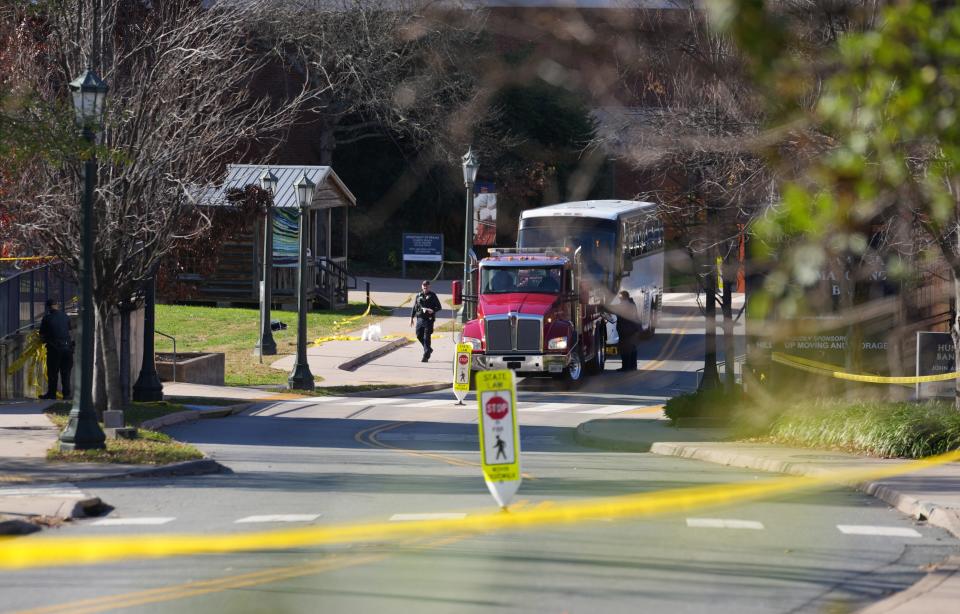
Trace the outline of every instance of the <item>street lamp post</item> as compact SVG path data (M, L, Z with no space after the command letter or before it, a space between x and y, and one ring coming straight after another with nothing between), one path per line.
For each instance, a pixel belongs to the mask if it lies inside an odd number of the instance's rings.
M137 380L133 387L133 401L163 401L163 386L156 371L154 338L155 330L155 295L156 267L149 278L145 283L144 294L144 326L142 367Z
M92 396L94 353L93 265L94 235L93 210L97 168L94 149L97 131L102 121L108 87L90 68L69 84L72 93L77 123L90 147L89 155L84 165L84 195L82 205L82 229L79 280L80 292L80 324L78 333L80 353L80 368L74 370L73 379L74 400L69 416L68 424L60 436L60 449L67 450L105 449L105 435L98 423Z
M308 178L304 172L295 185L300 209L299 222L299 236L298 279L297 284L298 306L297 353L296 362L287 382L290 389L305 390L314 390L314 379L309 367L306 352L307 307L306 296L306 264L308 207L312 202L316 185Z
M464 293L469 296L473 294L472 289L472 277L470 273L470 261L469 256L473 241L474 186L479 166L479 162L470 147L462 159L462 165L466 191L465 237L464 248L464 262L463 283ZM464 324L469 320L470 312L467 301L464 301L461 313L461 320Z
M278 183L278 179L267 169L260 176L261 188L269 193L265 219L262 280L263 286L261 294L261 331L254 354L261 355L277 355L277 346L272 335L271 320L273 252L273 223L272 206Z

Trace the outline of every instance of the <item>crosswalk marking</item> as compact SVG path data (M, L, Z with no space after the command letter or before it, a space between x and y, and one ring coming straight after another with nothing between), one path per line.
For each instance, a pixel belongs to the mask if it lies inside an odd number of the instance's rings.
M173 517L132 517L130 518L106 518L98 520L92 523L93 526L121 526L128 525L133 526L164 525L176 519Z
M403 398L362 398L358 399L350 399L344 400L342 404L351 406L358 405L382 405L400 403L407 400Z
M17 497L42 496L58 498L83 498L87 496L72 483L52 483L49 484L25 487L18 487L0 488L0 496Z
M521 404L518 409L521 414L525 412L551 412L581 406L581 404L575 403L547 403L545 404L537 405L530 407L525 407Z
M397 407L410 408L416 408L433 407L445 405L453 406L457 404L455 399L443 399L441 400L431 400L414 403L400 405Z
M920 533L911 528L905 527L878 526L864 525L837 525L837 527L843 534L860 535L881 536L904 537L912 537L917 538L922 537Z
M435 520L458 519L462 519L466 517L466 513L401 513L390 516L390 521L412 521Z
M714 528L737 529L762 530L765 528L761 522L755 521L732 519L704 518L687 518L686 523L688 527L697 528Z
M249 516L235 520L235 524L248 523L288 522L310 522L314 521L322 515L320 514L271 514L269 515L257 515Z
M595 414L606 415L623 412L635 409L635 407L630 405L607 405L601 407L581 412L585 414Z

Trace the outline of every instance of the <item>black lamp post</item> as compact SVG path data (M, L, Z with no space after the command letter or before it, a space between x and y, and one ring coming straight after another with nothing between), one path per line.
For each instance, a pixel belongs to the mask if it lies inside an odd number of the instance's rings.
M103 449L105 445L105 435L98 423L92 396L94 357L94 312L92 288L93 284L93 254L95 239L93 211L97 167L94 149L97 131L102 121L108 87L90 68L69 84L72 93L77 123L90 146L89 155L84 165L84 196L82 204L82 241L79 276L80 296L80 324L78 333L80 353L80 368L74 370L73 379L74 402L70 412L68 425L60 435L60 448L66 450Z
M145 285L144 318L143 356L141 369L137 380L133 387L133 401L163 401L163 387L156 370L154 338L155 330L155 291L156 269L148 280Z
M469 255L473 241L474 186L479 166L479 162L470 147L462 159L462 165L466 191L465 237L463 283L464 293L468 295L472 294ZM461 322L466 323L469 319L469 311L465 301L461 313Z
M255 348L255 355L277 355L277 346L272 335L271 320L273 252L273 223L272 206L278 183L278 179L267 169L260 176L261 187L270 194L265 217L264 242L262 280L263 286L261 296L261 327L260 337Z
M289 389L308 390L313 390L315 386L314 379L309 367L306 350L307 309L306 298L306 257L308 233L306 228L308 217L308 207L312 202L316 185L303 173L295 185L300 210L299 221L299 245L297 290L298 298L297 356L294 368L288 380Z

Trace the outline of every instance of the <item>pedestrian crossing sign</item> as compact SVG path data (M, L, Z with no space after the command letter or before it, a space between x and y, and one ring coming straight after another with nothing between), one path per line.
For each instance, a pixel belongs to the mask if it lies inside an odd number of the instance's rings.
M456 345L456 356L454 361L453 384L454 394L461 403L470 389L470 380L472 345L468 343L461 343Z
M520 467L520 444L516 414L516 387L514 374L511 370L479 371L477 375L478 420L482 470L488 488L500 506L505 508L517 491L522 479Z

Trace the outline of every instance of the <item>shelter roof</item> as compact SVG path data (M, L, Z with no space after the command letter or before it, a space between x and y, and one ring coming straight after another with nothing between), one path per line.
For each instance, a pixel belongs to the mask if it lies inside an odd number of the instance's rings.
M344 206L356 206L356 198L337 175L330 166L268 165L240 164L230 164L227 168L227 175L222 188L215 190L216 196L204 198L205 204L215 204L219 201L224 201L223 197L230 188L242 189L249 184L260 186L260 177L264 170L268 169L277 177L278 183L274 199L274 206L280 208L298 208L295 184L304 173L317 187L316 197L324 185L331 186L340 194Z

